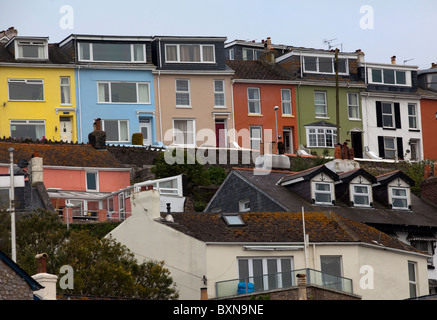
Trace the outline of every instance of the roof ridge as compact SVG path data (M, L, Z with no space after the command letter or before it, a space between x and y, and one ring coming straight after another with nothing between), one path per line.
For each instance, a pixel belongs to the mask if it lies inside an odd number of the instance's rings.
M388 175L396 173L402 171L398 169L399 170L396 170L386 173L376 176L376 178L382 177Z
M328 214L339 226L342 229L352 238L352 241L358 242L362 241L361 240L343 221L345 218L340 216L334 212L330 211L329 210Z

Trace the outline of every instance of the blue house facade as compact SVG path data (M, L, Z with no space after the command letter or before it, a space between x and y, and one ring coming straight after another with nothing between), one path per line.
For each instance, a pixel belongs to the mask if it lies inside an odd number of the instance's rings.
M88 143L88 134L94 130L95 119L100 119L101 129L105 131L107 144L128 145L132 144L132 135L139 132L143 133L143 145L160 145L156 136L155 99L154 77L152 73L155 69L152 60L150 37L134 37L71 35L59 44L62 50L76 66L75 75L75 81L77 101L77 121L78 143Z

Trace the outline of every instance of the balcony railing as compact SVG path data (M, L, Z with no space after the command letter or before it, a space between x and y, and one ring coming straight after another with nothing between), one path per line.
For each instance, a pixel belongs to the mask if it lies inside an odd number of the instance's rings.
M299 274L305 274L307 285L311 284L337 290L352 294L353 292L352 280L347 278L331 275L312 269L299 269L286 272L269 274L241 279L236 279L216 282L216 297L219 298L232 296L240 294L251 293L260 293L277 289L283 289L295 287L298 285L298 281L296 277Z

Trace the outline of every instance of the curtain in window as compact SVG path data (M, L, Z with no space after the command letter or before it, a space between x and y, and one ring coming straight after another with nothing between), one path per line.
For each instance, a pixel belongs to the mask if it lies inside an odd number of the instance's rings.
M138 97L139 103L149 103L149 85L147 84L138 84Z
M185 62L200 62L200 45L180 45L180 61Z
M42 140L45 136L45 125L34 125L35 129L36 139Z
M315 92L315 115L324 117L327 115L326 112L326 97L324 92Z
M143 48L145 47L141 44L135 44L134 46L133 44L134 57L134 61L145 61L144 52Z
M70 83L69 78L63 77L61 77L61 104L69 104L71 103L70 96Z
M194 144L194 124L192 120L174 120L174 124L175 144L185 145L186 144Z
M214 47L212 46L203 46L202 50L203 52L203 61L206 62L214 62Z
M109 84L107 83L99 83L98 86L98 95L99 93L98 101L101 102L109 102Z
M170 45L166 46L166 61L177 61L177 46L173 45Z
M120 121L120 141L125 141L123 142L129 141L128 132L128 122L126 121Z

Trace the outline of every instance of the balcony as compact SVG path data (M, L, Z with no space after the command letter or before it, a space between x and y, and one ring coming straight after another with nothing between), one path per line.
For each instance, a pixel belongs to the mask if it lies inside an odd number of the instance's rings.
M280 273L269 274L242 279L236 279L216 282L216 298L220 298L234 296L239 294L254 293L260 293L272 290L297 287L298 284L296 276L299 274L306 274L306 279L307 285L315 285L344 292L349 294L353 294L353 287L352 280L347 278L332 275L311 269L299 269Z

